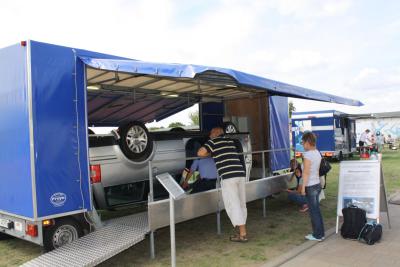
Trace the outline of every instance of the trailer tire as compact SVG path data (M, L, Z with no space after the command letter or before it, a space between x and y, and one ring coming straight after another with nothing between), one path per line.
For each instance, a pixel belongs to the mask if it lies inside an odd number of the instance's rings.
M47 228L43 228L44 232L43 237L43 243L45 251L50 251L72 242L83 236L83 230L81 226L75 219L69 217L67 218L57 219L54 225Z
M223 125L223 129L225 134L229 134L238 133L238 130L235 124L231 122L224 122Z
M151 155L153 148L153 139L148 130L144 124L140 122L132 122L125 125L121 126L118 130L120 137L119 144L122 151L127 158L133 161L140 162L146 160Z

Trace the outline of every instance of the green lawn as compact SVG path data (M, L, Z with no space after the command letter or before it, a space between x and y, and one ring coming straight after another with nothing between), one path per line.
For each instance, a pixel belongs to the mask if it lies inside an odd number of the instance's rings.
M198 219L176 225L177 257L177 266L259 266L270 259L288 251L292 248L304 242L304 235L310 233L310 224L308 214L298 213L298 207L288 202L284 193L274 199L267 201L267 218L262 218L262 201L255 201L248 204L248 233L250 241L245 244L238 244L228 241L232 228L226 214L222 214L222 227L223 233L220 237L216 233L216 216L211 214ZM149 260L149 244L148 239L105 262L100 266L169 266L170 258L169 227L157 231L155 235L156 255L156 261ZM0 266L16 266L41 254L41 249L35 245L16 239L4 241L0 241ZM328 185L326 191L327 199L321 202L326 229L335 226L339 163L332 163L333 168L327 179ZM386 185L388 190L388 195L400 189L400 151L385 151L383 158L383 165ZM118 213L130 212L125 210Z

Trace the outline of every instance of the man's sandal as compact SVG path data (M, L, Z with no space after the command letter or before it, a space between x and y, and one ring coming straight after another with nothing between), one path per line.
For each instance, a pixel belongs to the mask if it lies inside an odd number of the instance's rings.
M233 235L231 236L230 237L230 241L235 242L239 242L244 243L248 242L248 240L246 236Z

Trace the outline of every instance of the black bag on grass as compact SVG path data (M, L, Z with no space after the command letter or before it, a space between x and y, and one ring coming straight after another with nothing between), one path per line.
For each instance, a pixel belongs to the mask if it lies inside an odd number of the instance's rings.
M361 241L365 241L366 244L371 245L376 244L374 243L378 241L381 239L382 235L382 226L381 224L371 223L366 223L364 227L363 227L361 231L358 239Z
M342 211L344 221L341 227L341 234L343 238L348 239L352 239L357 240L359 237L361 231L365 225L367 221L366 220L366 211L357 207L353 205L346 208L343 208Z

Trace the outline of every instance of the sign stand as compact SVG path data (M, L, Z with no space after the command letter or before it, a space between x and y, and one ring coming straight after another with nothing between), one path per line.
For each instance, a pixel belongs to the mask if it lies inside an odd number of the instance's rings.
M345 161L340 163L339 189L337 209L336 228L336 234L339 230L339 219L342 215L342 208L346 207L349 205L354 205L367 211L367 219L372 219L380 223L380 212L387 212L388 225L391 229L386 191L382 166L381 161L365 160L361 160L359 161Z
M391 228L391 226L389 212L388 203L387 199L385 182L384 177L383 171L382 164L380 164L380 174L381 172L380 178L381 176L380 183L380 198L381 196L380 203L380 211L382 212L386 212L387 216L388 224L390 230ZM377 223L379 223L379 218L378 216Z
M176 267L176 254L175 231L175 216L174 201L179 199L185 195L184 191L169 173L164 173L162 174L156 176L156 177L159 181L169 193L170 205L170 228L171 250L171 265L172 267Z

